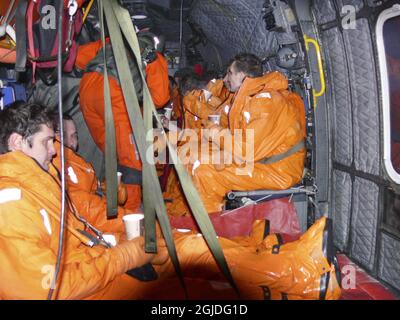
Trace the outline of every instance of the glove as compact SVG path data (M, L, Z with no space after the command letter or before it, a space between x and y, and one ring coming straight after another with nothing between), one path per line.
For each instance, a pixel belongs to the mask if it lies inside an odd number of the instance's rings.
M157 252L151 259L151 263L154 265L161 265L167 262L168 258L169 258L169 254L167 249L165 240L162 238L157 238Z
M118 204L119 206L123 206L126 203L127 199L127 192L125 184L121 183L120 183L118 187L117 193L118 199Z
M152 261L155 255L151 254L145 253L144 248L144 237L137 237L137 238L127 241L120 243L116 246L110 249L114 255L114 259L119 259L122 271L125 272L131 269L143 266L143 265Z
M127 199L127 193L126 186L122 183L121 182L118 186L117 192L118 204L119 206L123 206L126 203ZM106 192L106 183L101 183L100 186L101 189L105 196Z

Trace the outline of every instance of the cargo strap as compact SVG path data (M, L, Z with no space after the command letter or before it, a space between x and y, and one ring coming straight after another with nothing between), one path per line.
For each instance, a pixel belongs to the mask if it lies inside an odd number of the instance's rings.
M142 185L142 171L132 168L128 167L118 164L118 171L122 173L122 181L124 184L133 185Z
M155 208L168 248L171 257L179 276L180 270L172 237L169 221L163 199L154 164L147 163L146 158L146 150L153 151L152 136L145 140L143 124L136 115L140 114L137 98L130 89L133 85L127 66L126 56L123 52L124 46L121 35L116 24L117 21L130 47L136 56L136 59L140 64L141 60L138 42L128 11L119 6L117 2L106 0L105 12L110 33L120 78L128 108L129 113L132 126L136 129L134 132L135 137L143 163L143 195L150 198L150 208ZM238 291L229 269L215 231L198 193L184 166L180 163L175 149L167 139L168 146L186 197L202 233L212 252L217 262L233 288ZM142 70L140 71L142 77L144 92L144 122L148 133L152 128L152 115L154 114L157 121L162 129L162 126L156 110L152 102L150 93L147 87ZM145 219L146 235L147 233L146 217ZM146 198L145 200L145 215L146 213Z
M152 100L143 75L141 68L138 68L142 79L144 92L144 123L142 118L139 103L127 57L124 43L121 32L121 28L135 55L139 66L141 63L140 52L132 22L128 12L120 7L116 1L104 0L104 12L100 10L100 15L105 14L120 82L131 126L133 129L133 134L142 162L142 175L143 197L145 220L145 248L146 252L157 252L156 233L155 219L157 214L171 260L179 277L179 279L187 295L186 289L181 271L165 206L163 202L161 189L159 184L156 170L154 165L150 164L146 156L146 150L152 150L152 144L146 140L145 127L152 129L151 112Z
M283 244L283 240L281 234L277 233L275 235L277 239L278 244L273 245L272 250L272 254L279 254L280 252L281 245Z
M108 219L116 217L118 215L117 178L117 166L116 143L115 128L111 102L110 88L107 67L107 60L105 46L104 17L102 13L103 9L102 1L99 1L98 4L100 16L101 33L103 50L104 72L104 101L105 111L104 115L105 131L106 142L105 145L105 175L108 189L106 194L107 216Z
M27 49L26 26L26 17L27 9L28 5L27 0L20 0L17 5L16 16L16 55L16 59L15 70L18 72L26 72L27 53Z
M183 190L189 205L203 235L210 249L226 278L239 295L239 292L231 274L224 255L213 226L202 201L184 165L180 162L175 148L167 139L166 141ZM122 30L129 45L135 54L137 61L141 61L138 42L128 11L124 9L115 2L112 2L114 11ZM144 98L148 97L149 99L144 99L144 119L148 130L152 128L152 114L154 114L160 128L163 128L153 103L147 86L145 84L143 94ZM165 237L164 228L169 229L169 221L165 209L165 205L162 196L160 185L157 179L157 194L154 193L155 190L151 190L152 194L156 200L161 205L157 209L157 216L167 220L163 229L163 224L160 222ZM144 182L151 180L144 175ZM143 74L141 71L143 83L145 83ZM155 175L155 169L153 164L152 168ZM146 105L146 101L152 102ZM117 62L120 60L116 57ZM171 231L166 230L169 234ZM152 143L152 139L149 141ZM150 147L152 151L152 145Z
M294 154L306 147L305 142L304 140L301 140L294 146L284 153L265 158L258 161L257 162L257 163L264 164L272 164L289 157Z

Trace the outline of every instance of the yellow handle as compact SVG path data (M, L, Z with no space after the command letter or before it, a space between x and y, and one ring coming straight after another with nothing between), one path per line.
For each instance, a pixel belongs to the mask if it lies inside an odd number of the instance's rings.
M307 37L307 35L304 35L304 38L306 46L306 50L309 51L309 44L313 44L316 50L319 72L321 84L321 88L319 92L318 92L314 89L313 88L314 107L316 107L317 97L318 97L322 96L325 92L326 88L325 79L323 69L321 52L320 47L317 41L314 39Z
M83 22L84 23L87 17L92 6L94 2L94 0L91 0L90 3L89 3L84 11L84 15L82 20Z

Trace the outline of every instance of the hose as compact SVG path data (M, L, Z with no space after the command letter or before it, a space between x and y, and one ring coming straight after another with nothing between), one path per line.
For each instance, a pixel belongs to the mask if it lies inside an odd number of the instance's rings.
M58 24L58 53L57 58L58 62L57 66L58 86L58 105L59 121L60 147L61 173L61 200L60 225L59 236L58 249L56 263L53 277L47 299L51 300L55 289L58 276L60 269L61 260L63 249L64 240L65 212L65 201L66 197L65 182L65 168L64 147L63 120L62 77L62 70L63 66L62 47L63 35L62 37L63 27L64 6L62 2L59 6L59 10L58 15L59 15Z

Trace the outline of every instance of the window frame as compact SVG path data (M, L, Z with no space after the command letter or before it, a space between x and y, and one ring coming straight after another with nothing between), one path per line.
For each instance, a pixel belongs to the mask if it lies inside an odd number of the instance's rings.
M400 4L394 4L392 7L381 12L378 18L376 26L376 37L378 53L382 99L383 125L383 137L384 141L383 146L383 157L384 167L391 180L397 184L400 184L400 174L394 169L391 157L391 121L390 112L391 108L390 99L390 89L388 75L386 55L386 50L384 45L383 28L386 21L395 17L400 16Z

